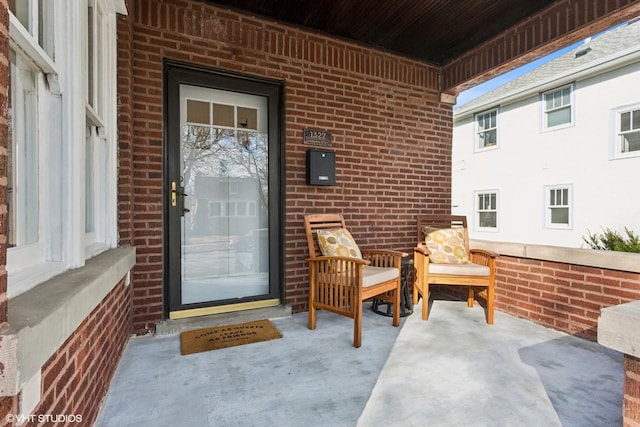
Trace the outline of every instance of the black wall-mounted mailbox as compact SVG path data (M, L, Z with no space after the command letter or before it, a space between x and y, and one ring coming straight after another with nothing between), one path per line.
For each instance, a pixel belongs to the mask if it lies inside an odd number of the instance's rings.
M336 184L335 173L335 152L326 150L308 150L306 154L307 172L307 185L324 185L328 186Z

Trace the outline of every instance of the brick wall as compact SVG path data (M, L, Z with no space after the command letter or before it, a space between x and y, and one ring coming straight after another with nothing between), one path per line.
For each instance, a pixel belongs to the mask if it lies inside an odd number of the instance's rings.
M450 208L451 163L450 150L452 122L451 105L439 103L439 69L414 61L197 2L170 0L138 0L128 18L132 21L132 134L126 141L132 145L132 171L121 170L121 182L126 182L128 173L132 173L133 239L138 255L133 275L134 291L134 329L138 331L153 328L154 323L162 319L163 270L162 249L163 224L162 171L162 62L165 58L284 81L285 206L285 300L295 311L306 310L307 290L306 242L302 224L302 214L320 212L341 212L361 245L410 250L414 243L414 217L419 214L448 212ZM305 152L309 147L302 144L302 132L305 127L327 129L333 133L333 148L337 156L337 186L320 188L305 186ZM123 24L118 32L127 31Z
M7 219L7 168L8 128L8 119L7 115L8 109L9 61L9 21L7 0L0 0L0 325L4 324L7 320L7 276L6 265L7 243L6 229Z
M624 383L623 418L623 427L640 427L640 359L630 355L624 355L624 362L625 378Z
M538 260L502 256L497 259L496 272L496 309L520 317L529 319L544 326L594 341L596 340L597 323L601 308L620 304L640 299L640 274Z
M117 41L117 52L118 120L118 222L119 245L133 245L133 161L132 136L133 132L132 111L133 107L132 102L132 35L131 28L132 22L125 16L117 15L118 36ZM127 0L127 11L132 14L133 1Z
M130 286L124 286L124 278L107 296L102 302L79 326L76 330L47 362L42 369L42 392L40 404L32 413L34 417L33 422L28 422L22 426L74 425L91 426L95 420L102 400L105 395L120 358L112 355L121 355L129 337L131 317ZM13 423L6 423L10 415L17 415L20 395L12 397L0 399L0 425L16 425ZM37 415L59 416L57 422L38 422ZM65 424L63 416L82 416L82 422Z

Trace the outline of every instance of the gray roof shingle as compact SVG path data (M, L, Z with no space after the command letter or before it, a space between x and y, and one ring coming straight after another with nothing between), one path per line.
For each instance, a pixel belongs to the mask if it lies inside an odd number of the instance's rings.
M543 84L575 73L586 68L590 65L614 59L640 49L640 17L628 22L628 23L604 33L584 43L564 54L503 85L484 94L454 109L454 116L460 115L499 104L503 100L508 97ZM581 55L575 55L582 51L586 52Z

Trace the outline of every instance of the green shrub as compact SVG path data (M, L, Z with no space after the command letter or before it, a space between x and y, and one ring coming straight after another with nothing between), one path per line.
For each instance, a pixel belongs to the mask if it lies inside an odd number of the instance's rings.
M592 233L587 229L587 236L582 239L593 249L626 252L640 253L640 237L626 227L624 228L626 235L625 237L619 233L608 228L604 229L602 234L596 233Z

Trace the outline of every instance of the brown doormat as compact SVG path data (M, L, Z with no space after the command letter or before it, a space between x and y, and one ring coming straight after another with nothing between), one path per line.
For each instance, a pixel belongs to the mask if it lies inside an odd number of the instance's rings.
M282 338L281 334L269 320L264 319L245 323L206 328L183 332L180 337L181 341L181 354L183 355L236 346L257 342L275 339Z

